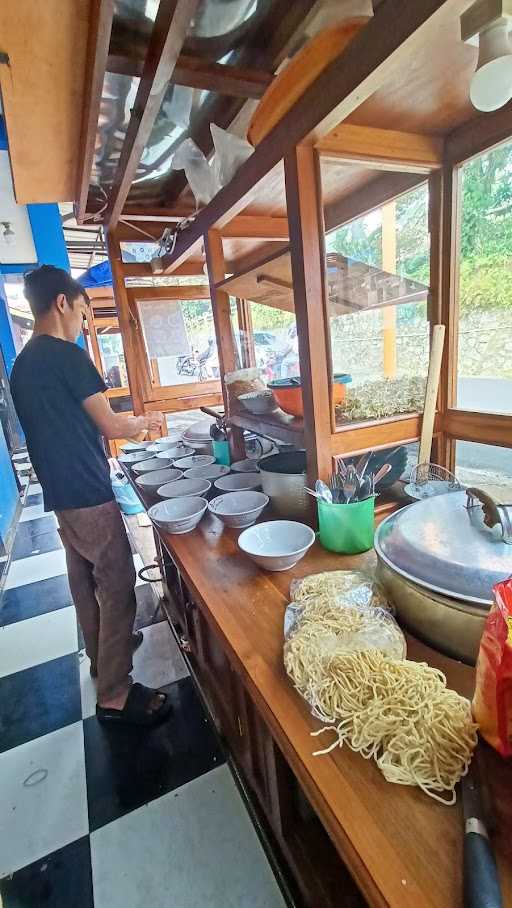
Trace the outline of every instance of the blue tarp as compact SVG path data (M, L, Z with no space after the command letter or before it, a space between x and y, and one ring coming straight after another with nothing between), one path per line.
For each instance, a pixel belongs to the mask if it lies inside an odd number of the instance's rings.
M91 267L78 277L78 282L85 288L112 286L112 274L110 262L107 260Z

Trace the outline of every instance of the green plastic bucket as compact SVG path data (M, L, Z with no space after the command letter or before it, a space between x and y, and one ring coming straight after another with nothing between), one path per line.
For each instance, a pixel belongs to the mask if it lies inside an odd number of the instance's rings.
M219 441L213 440L212 444L214 456L217 464L220 464L230 466L231 462L230 453L229 442L226 440Z
M324 548L335 553L346 554L357 554L365 552L372 548L374 538L375 516L375 497L371 496L365 500L352 503L332 503L322 500L318 500L319 531L319 539Z

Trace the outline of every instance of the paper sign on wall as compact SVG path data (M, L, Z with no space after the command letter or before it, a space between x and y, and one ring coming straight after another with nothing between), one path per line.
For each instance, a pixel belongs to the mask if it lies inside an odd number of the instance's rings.
M190 345L186 331L181 302L173 300L145 300L138 302L138 309L146 344L149 359L171 356L179 356L190 353Z

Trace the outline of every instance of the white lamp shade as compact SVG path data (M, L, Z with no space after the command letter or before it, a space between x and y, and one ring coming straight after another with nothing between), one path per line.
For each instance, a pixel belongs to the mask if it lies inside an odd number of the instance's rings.
M480 33L478 62L476 71L471 81L470 94L471 101L476 109L486 112L496 110L505 105L512 97L512 46L508 37L508 24L506 19L501 18L492 23Z

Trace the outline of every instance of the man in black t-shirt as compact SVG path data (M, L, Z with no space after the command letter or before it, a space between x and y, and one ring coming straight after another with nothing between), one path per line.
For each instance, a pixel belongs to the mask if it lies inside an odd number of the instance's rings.
M97 716L103 722L150 725L162 720L171 708L166 694L131 682L132 653L142 636L132 634L136 603L134 589L136 576L129 543L123 521L111 487L109 466L100 435L109 438L135 438L145 431L158 431L164 417L159 413L137 417L114 413L104 395L106 386L87 353L75 343L83 325L88 299L83 289L66 271L46 264L25 276L25 293L35 319L33 336L16 359L11 376L12 397L26 437L30 457L42 487L45 510L56 511L66 555L70 586L91 664L91 674L97 678Z

